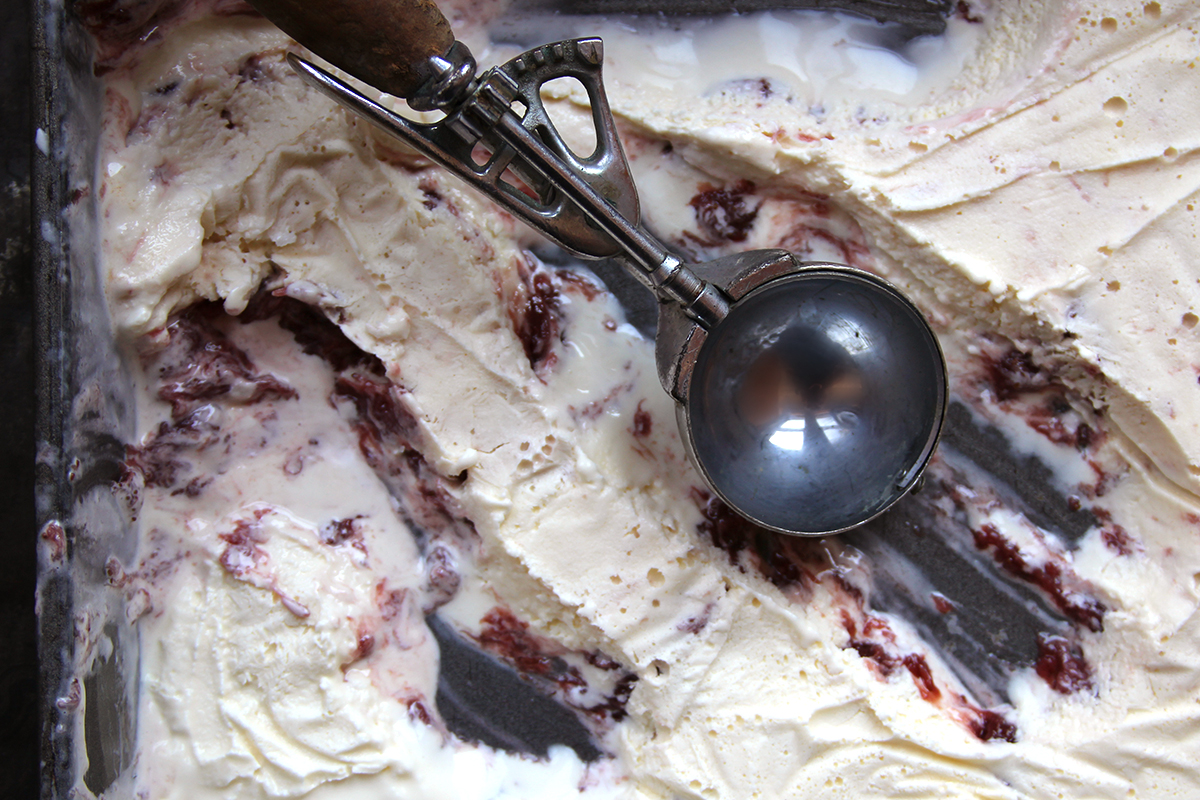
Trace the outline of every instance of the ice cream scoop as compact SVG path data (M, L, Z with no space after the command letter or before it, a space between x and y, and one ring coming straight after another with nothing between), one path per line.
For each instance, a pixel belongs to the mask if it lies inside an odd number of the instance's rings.
M384 108L326 70L292 54L290 63L312 85L456 173L563 247L586 258L617 258L661 300L656 344L659 379L676 401L681 432L696 465L713 490L736 511L761 526L789 534L822 535L851 529L883 512L916 484L936 445L946 407L946 366L935 336L919 310L881 278L836 263L804 264L783 250L753 251L687 267L640 225L637 192L608 109L601 77L603 50L600 39L578 39L540 46L478 76L470 51L454 38L447 21L429 0L373 0L331 5L292 0L253 0L261 12L313 52L383 92L405 98L413 109L445 113L436 124L418 123ZM562 77L577 79L587 92L597 142L591 154L576 154L563 139L541 101L541 86Z

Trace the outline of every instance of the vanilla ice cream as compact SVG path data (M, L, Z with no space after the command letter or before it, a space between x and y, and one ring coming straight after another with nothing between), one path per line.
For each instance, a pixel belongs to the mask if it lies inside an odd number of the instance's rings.
M594 275L557 257L523 226L450 176L304 86L283 59L298 46L239 2L165 5L138 30L96 28L106 116L99 167L105 285L114 322L139 376L139 428L117 491L142 535L137 558L110 561L108 578L140 631L139 745L132 765L105 798L462 798L587 796L645 798L1179 798L1200 796L1200 345L1196 233L1200 9L1186 3L960 2L943 37L882 46L884 28L843 17L778 12L719 20L557 20L606 37L606 82L652 231L694 260L754 247L787 247L803 259L840 261L885 276L929 315L948 357L955 424L1016 455L1011 479L952 436L933 462L925 491L882 523L846 539L792 539L753 529L711 499L686 460L648 341ZM594 750L557 746L539 756L457 737L438 708L438 646L425 620L433 614L579 716ZM972 664L954 646L989 609L988 592L1026 603L1040 625L1035 648ZM498 4L445 4L458 34L485 63L515 56L512 14ZM939 569L915 570L896 553L925 541L980 569L978 582L947 582ZM580 93L552 85L552 110L567 129L586 118ZM902 584L921 614L901 613L882 587ZM1033 475L1049 491L1042 507L1013 487Z

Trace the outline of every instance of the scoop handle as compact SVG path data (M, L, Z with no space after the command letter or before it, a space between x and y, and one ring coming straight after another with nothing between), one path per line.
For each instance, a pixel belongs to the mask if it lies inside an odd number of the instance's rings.
M389 94L407 98L417 92L429 76L427 66L431 57L443 56L455 41L449 22L431 0L249 0L252 5L269 20L312 52L355 77Z

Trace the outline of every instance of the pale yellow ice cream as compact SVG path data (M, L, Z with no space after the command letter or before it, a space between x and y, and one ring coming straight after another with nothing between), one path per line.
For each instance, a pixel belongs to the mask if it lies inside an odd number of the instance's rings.
M1200 395L1195 210L1200 9L1184 4L1043 2L973 7L982 22L953 21L952 34L968 36L959 68L924 77L900 91L818 92L777 73L760 91L733 84L665 91L650 75L681 62L610 35L608 96L623 127L649 224L669 242L700 255L773 245L873 269L895 283L929 314L948 354L954 395L1056 469L1064 488L1110 517L1071 548L965 478L959 506L974 531L994 531L1030 564L1063 570L1065 589L1103 608L1103 630L1075 619L1088 675L1061 692L1029 665L1013 676L997 730L953 672L906 621L870 613L870 562L837 541L797 544L801 578L769 581L744 551L733 559L717 544L653 366L653 352L596 284L541 265L527 250L537 239L504 213L303 85L282 60L294 43L256 16L196 16L171 26L107 75L107 119L100 161L106 285L117 330L143 358L143 448L173 413L158 393L172 315L203 299L240 314L262 286L317 307L383 368L409 444L425 460L464 534L451 543L464 582L443 612L471 634L496 604L570 651L601 652L638 676L624 718L604 730L608 757L587 766L565 748L540 761L462 743L443 733L433 702L437 650L424 626L426 567L396 501L363 454L353 405L325 366L271 322L214 323L282 388L258 403L246 376L215 402L224 450L207 448L188 474L212 478L192 495L144 479L137 509L145 549L121 583L141 630L140 754L120 789L156 797L562 797L572 793L648 798L1186 798L1200 794ZM1040 433L1030 412L1043 398L1036 378L1015 394L986 379L987 366L1013 350L1054 381L1093 436L1085 443ZM724 189L727 202L758 209L741 242L706 232L691 198ZM553 298L555 333L529 344L530 294ZM322 525L352 516L362 548L324 541ZM466 8L447 11L476 52L490 53ZM394 608L380 601L382 584L411 598ZM569 95L557 104L565 117L580 116Z

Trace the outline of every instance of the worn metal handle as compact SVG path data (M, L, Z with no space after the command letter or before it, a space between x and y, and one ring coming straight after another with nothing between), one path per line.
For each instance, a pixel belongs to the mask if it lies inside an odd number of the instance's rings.
M417 93L437 72L437 60L443 58L454 43L454 35L448 22L432 0L356 0L349 2L318 0L250 0L251 4L268 19L314 53L357 78L387 93L407 98Z

